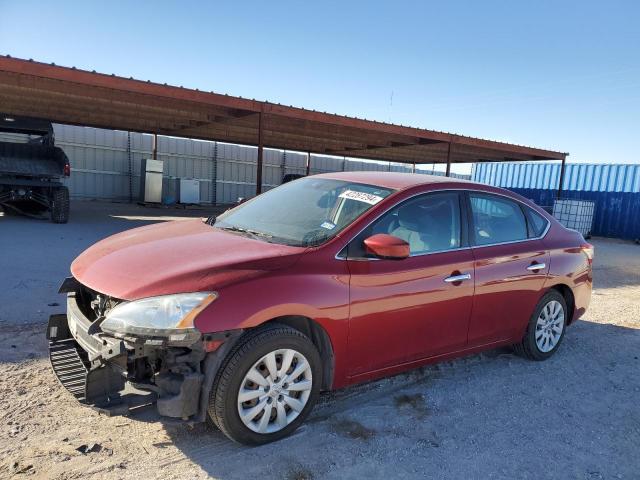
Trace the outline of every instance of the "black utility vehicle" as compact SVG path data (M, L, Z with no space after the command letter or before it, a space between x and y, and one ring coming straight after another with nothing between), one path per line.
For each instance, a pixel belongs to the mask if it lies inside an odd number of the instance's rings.
M69 190L61 181L70 175L70 166L68 158L62 149L54 145L54 133L51 121L0 114L0 207L28 214L37 211L49 211L51 220L55 223L67 223L69 216Z

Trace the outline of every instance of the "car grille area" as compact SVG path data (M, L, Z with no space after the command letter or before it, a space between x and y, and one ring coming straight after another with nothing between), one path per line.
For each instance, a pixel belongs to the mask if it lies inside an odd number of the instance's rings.
M90 361L86 351L70 333L67 315L51 315L47 329L47 337L49 341L49 355L52 368L54 373L62 385L80 402L97 407L110 407L121 403L120 391L125 387L125 380L120 370L111 363L100 360Z
M144 391L128 388L126 384L127 354L120 342L104 346L109 354L105 359L103 351L95 351L96 344L95 337L87 332L87 328L93 322L85 317L79 318L82 314L76 302L76 293L68 293L68 306L73 312L74 317L73 324L77 338L71 333L69 315L51 315L47 328L47 338L49 342L49 356L53 372L64 388L79 401L106 415L127 415L140 408L150 405L156 401L157 396L154 392ZM92 360L88 350L94 351Z
M60 382L76 399L82 403L86 403L86 385L88 369L81 357L82 350L74 338L69 339L50 343L49 350L50 361L54 372Z

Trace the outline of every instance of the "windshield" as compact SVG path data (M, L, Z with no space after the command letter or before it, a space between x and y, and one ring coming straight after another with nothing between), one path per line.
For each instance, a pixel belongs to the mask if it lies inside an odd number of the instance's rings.
M236 232L271 242L297 246L315 246L320 245L352 223L357 218L394 191L370 185L337 180L308 177L291 182L269 191L220 215L215 222L214 227Z

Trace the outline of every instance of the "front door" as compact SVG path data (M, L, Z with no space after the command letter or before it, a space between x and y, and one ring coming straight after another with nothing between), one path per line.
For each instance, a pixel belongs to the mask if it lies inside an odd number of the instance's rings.
M462 220L460 195L456 192L437 192L412 198L391 209L353 240L348 249L348 264L350 276L349 376L357 375L465 348L474 290L473 254L466 246L465 224ZM400 260L371 258L365 251L362 243L368 236L385 233L401 238L410 244L411 257Z

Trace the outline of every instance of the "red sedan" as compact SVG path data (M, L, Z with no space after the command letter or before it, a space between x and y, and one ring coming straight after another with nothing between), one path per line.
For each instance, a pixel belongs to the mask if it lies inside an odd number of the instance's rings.
M248 444L260 444L278 439L294 431L311 411L320 391L376 379L430 363L510 344L518 354L533 360L545 360L558 350L568 325L585 313L591 297L593 248L579 233L566 229L544 211L518 195L502 189L448 178L410 174L353 172L318 175L289 182L205 222L198 220L157 224L120 233L93 245L75 260L60 292L67 293L67 314L51 317L48 329L52 367L63 384L82 402L112 414L126 414L139 405L155 403L159 414L189 422L210 420L231 439Z

